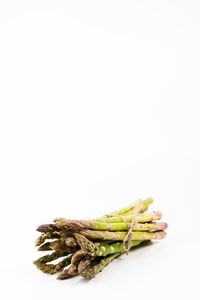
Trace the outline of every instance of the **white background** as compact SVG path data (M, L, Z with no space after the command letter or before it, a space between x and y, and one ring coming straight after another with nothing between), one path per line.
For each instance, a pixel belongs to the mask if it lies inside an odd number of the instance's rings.
M200 7L199 1L94 1L53 1L49 0L19 1L0 0L0 197L1 201L0 218L1 246L0 289L1 299L101 299L190 299L199 299L200 253L199 228L200 186ZM68 218L89 218L99 216L130 203L138 198L152 196L155 201L151 209L163 210L163 220L169 223L167 238L150 246L132 252L128 257L124 256L111 264L90 282L79 277L66 281L57 281L55 276L44 275L33 266L32 261L40 255L33 246L37 234L35 230L39 224L51 222L53 218L61 216Z

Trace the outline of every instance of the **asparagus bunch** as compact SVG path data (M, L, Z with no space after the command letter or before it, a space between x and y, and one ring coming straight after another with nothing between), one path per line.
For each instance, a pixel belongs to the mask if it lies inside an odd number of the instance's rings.
M44 256L34 261L35 266L45 273L52 274L61 271L57 279L66 279L79 274L84 278L91 279L113 260L120 255L124 253L128 254L130 250L139 245L145 241L163 239L166 235L165 230L167 227L167 223L162 222L158 222L162 217L161 211L145 212L153 201L152 197L145 200L138 200L127 206L98 218L89 220L74 220L62 218L56 218L52 224L43 224L36 229L42 233L36 240L35 245L39 251L53 251L52 253ZM50 262L62 258L59 262L53 264Z

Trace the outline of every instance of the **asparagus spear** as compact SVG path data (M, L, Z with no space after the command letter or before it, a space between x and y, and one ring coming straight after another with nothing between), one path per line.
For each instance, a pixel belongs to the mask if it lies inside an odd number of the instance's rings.
M102 246L95 246L95 244L83 236L79 234L76 234L76 237L81 249L87 253L92 256L104 256L115 253L119 252L121 253L123 249L124 246L122 242L119 242L108 245ZM142 243L144 241L138 240L132 240L130 247L132 248L133 247L138 245Z
M69 273L69 269L66 269L64 270L59 274L57 278L58 280L62 280L67 279L72 277L71 273L70 275Z
M60 238L59 234L55 232L46 232L48 233L44 233L39 236L36 240L35 242L35 246L38 246L45 242L46 239L56 239Z
M130 211L138 206L139 206L144 202L140 199L139 199L135 201L129 205L123 208L116 211L111 212L109 215L121 215ZM107 215L104 215L103 218L107 218Z
M44 233L51 232L55 232L60 230L56 227L56 225L54 224L44 224L42 225L37 228L37 231Z
M53 274L61 270L65 267L70 264L71 259L71 255L66 256L65 258L58 263L56 264L47 264L47 262L49 262L65 255L66 255L66 253L60 252L55 252L50 255L47 255L35 261L34 262L34 263L38 269L39 269L43 272L49 274Z
M76 251L73 255L71 259L71 263L74 264L76 264L81 260L87 255L87 252L81 249L81 250ZM100 241L96 242L95 240L95 243L91 243L96 247L100 247L106 245L110 244L108 243L113 243L113 241L112 241L106 240L108 241Z
M132 223L127 223L123 222L119 223L102 223L93 221L89 221L81 220L80 221L74 220L70 220L68 221L67 222L67 226L75 230L86 229L98 230L105 231L103 230L112 231L119 231L128 230L128 229L131 224ZM167 228L167 223L161 222L158 223L136 224L133 227L133 231L150 231L150 230L154 231L163 230Z
M162 217L162 213L159 211L153 211L155 212L143 213L138 213L136 216L136 222L143 223L147 222L151 222L155 220L160 220ZM122 218L119 216L115 216L113 217L108 217L107 219L103 218L101 218L93 220L92 221L100 222L113 223L118 223L122 222ZM129 222L133 221L132 220L132 216L134 215L128 215L123 217L124 221Z
M90 265L91 261L95 258L88 255L86 256L79 262L78 267L78 272L79 274L85 270L85 269Z
M78 266L73 264L71 264L70 268L68 270L69 275L73 276L78 274Z
M79 250L73 254L72 258L71 259L71 263L73 264L77 264L81 259L87 255L87 252L81 249Z
M52 253L39 258L40 259L38 259L33 262L34 264L41 263L47 263L57 259L61 257L66 256L69 254L65 252L56 252L56 251Z
M42 245L38 248L38 251L50 251L48 250L63 251L69 253L75 252L78 249L74 247L69 247L64 243L66 242L59 240L55 240L57 241L49 242L48 242Z
M153 199L152 198L149 198L145 199L140 207L140 211L139 212L141 213L145 211L148 207L149 205L153 203ZM136 210L134 207L133 209L123 214L123 216L127 215L131 215L135 213L136 211Z
M95 239L110 240L116 241L119 240L124 240L127 234L127 232L123 231L112 232L106 231L97 231L82 229L84 230L80 230L79 233L90 239L95 240ZM165 231L149 232L143 232L135 231L134 230L132 239L135 240L148 240L155 239L160 240L158 239L163 239L166 235Z
M62 280L67 279L73 276L78 275L78 269L77 265L72 264L69 268L64 270L58 275L57 279Z
M107 265L118 256L120 255L120 253L116 253L107 256L103 258L99 261L99 259L96 259L94 262L94 264L88 266L85 270L80 273L81 276L87 279L91 279L92 278L101 271L103 270L106 265Z
M130 223L132 222L133 215L128 215L123 217L119 216L104 218L90 220L84 221L86 220L72 220L62 219L61 221L57 221L56 223L56 227L60 229L64 229L69 230L73 228L73 226L77 226L80 228L84 228L88 226L94 226L103 223ZM156 220L160 220L163 214L159 211L154 211L156 212L137 214L135 215L136 223L142 223L151 222ZM60 234L64 233L61 230Z

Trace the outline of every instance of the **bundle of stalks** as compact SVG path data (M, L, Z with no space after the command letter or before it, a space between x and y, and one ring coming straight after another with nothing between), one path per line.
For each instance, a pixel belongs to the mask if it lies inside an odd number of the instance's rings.
M161 222L155 222L160 220L162 216L161 211L145 212L153 201L152 197L145 200L137 200L130 205L102 217L90 220L74 220L62 218L56 218L52 224L45 224L38 227L37 230L42 233L37 239L35 243L39 251L54 251L50 254L46 255L34 261L35 266L45 273L49 274L60 273L57 279L67 279L79 274L84 278L91 279L113 260L117 257L124 253L128 254L130 250L139 245L145 241L163 239L166 235L165 230L167 227L167 223ZM49 263L59 258L63 258L56 264Z

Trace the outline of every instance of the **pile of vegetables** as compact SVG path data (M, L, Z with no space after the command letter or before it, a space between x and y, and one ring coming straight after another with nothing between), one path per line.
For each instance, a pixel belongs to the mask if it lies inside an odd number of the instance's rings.
M53 251L52 253L44 256L34 261L35 266L46 274L53 274L60 271L57 279L66 279L80 274L83 278L91 279L113 260L124 253L128 254L131 249L139 245L145 241L163 239L166 235L165 230L167 227L167 223L162 222L158 222L162 217L161 211L145 212L153 201L152 197L145 200L138 200L127 206L119 210L95 219L87 220L74 220L62 218L56 218L52 224L45 224L38 227L37 230L42 233L37 239L35 243L39 251ZM58 262L53 264L51 262L59 258L62 259Z

